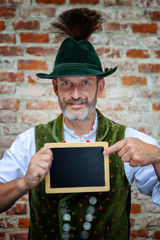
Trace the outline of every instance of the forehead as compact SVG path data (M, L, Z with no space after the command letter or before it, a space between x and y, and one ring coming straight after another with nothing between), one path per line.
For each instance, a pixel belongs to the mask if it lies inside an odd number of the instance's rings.
M92 81L96 81L97 79L97 77L95 76L79 76L77 77L67 77L57 78L58 81L66 81L77 82L77 83L85 80Z

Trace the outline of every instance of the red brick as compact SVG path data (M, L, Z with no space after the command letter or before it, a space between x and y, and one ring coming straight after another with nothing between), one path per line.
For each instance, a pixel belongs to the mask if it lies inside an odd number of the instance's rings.
M14 17L15 15L15 7L11 7L1 6L0 9L0 17Z
M65 2L65 0L36 0L37 3L48 4L59 4L57 5L61 4L64 4Z
M70 0L70 4L98 4L99 2L99 0Z
M127 24L125 23L119 23L113 22L109 22L105 24L105 31L108 32L121 31L125 31L127 27Z
M17 114L14 112L1 112L0 117L0 122L3 123L13 123L17 122Z
M18 227L21 228L29 228L30 220L29 218L20 218L18 223Z
M139 11L127 10L121 9L120 11L119 9L119 14L120 18L125 19L131 20L131 19L135 20L140 19L138 20L142 19L146 19L147 16L148 18L147 12L145 11Z
M158 89L156 90L145 90L141 91L139 95L142 97L149 98L160 98L160 90Z
M23 51L22 47L20 46L10 46L12 47L8 46L4 46L0 47L0 55L7 56L18 56L22 55Z
M2 81L7 82L24 82L24 73L20 73L6 72L0 72L0 82L4 82Z
M155 230L153 234L153 238L156 239L160 239L160 230Z
M23 215L27 214L27 205L25 204L15 204L13 207L6 212L6 215Z
M12 233L14 234L10 234L10 240L27 240L28 238L28 233Z
M120 111L124 109L124 104L111 102L109 101L103 101L102 103L98 104L98 108L101 110L106 111Z
M151 56L148 54L148 50L142 49L129 49L128 51L127 49L126 55L127 57L134 58L148 58Z
M27 130L28 130L28 126L19 124L18 122L17 124L7 125L9 126L4 126L4 134L7 135L16 135L16 136Z
M137 2L137 7L144 8L155 8L159 6L160 6L160 2L157 0L158 1L152 0L140 0L138 1Z
M4 99L0 99L0 109L3 110L18 110L19 108L19 104L20 100L19 99L15 99L9 98L11 99L6 99L2 98Z
M158 27L157 23L138 23L140 24L136 23L138 24L132 24L132 32L135 33L147 33L152 34L157 33Z
M58 48L58 47L53 48L41 47L28 47L26 50L27 53L31 55L40 56L55 56L57 54Z
M33 6L30 8L21 8L21 17L35 17L33 18L37 17L46 18L46 17L50 18L55 16L55 8L51 7L37 7Z
M0 239L2 240L6 240L6 233L0 233Z
M160 21L160 11L152 11L150 15L151 20L156 21Z
M48 109L57 109L59 106L57 102L50 101L34 100L28 100L26 104L26 109L29 109L27 110L32 109L36 110L41 109L43 110Z
M39 30L40 28L40 22L36 20L27 20L29 21L25 20L16 20L12 23L13 25L13 27L15 30L22 29L35 30Z
M39 34L41 33L20 33L20 41L23 43L31 43L29 42L36 43L45 43L49 42L49 35L46 33L42 34L44 33Z
M138 85L147 85L147 79L145 77L131 76L122 76L121 79L123 85L128 85L128 86L140 84Z
M101 48L97 48L96 51L99 56L101 56L109 58L120 58L122 54L120 53L123 52L119 49L115 49L109 48L99 47Z
M113 0L115 1L110 0L106 0L104 1L104 5L105 7L116 6L132 6L132 2L129 0Z
M8 136L6 137L7 136L3 137L1 135L0 142L0 147L8 149L6 148L9 148L15 139L15 137Z
M139 72L146 73L160 73L160 64L151 64L148 63L144 64L139 64L138 68Z
M47 70L47 65L45 61L37 60L18 60L18 69L21 70Z
M0 218L0 229L3 229L1 228L6 229L10 229L15 227L14 224L13 224L8 221L10 219L6 218ZM0 239L1 239L1 238L0 237Z
M44 87L40 86L30 86L26 87L19 87L17 91L18 96L32 96L37 97L46 96L46 89Z
M158 103L153 103L152 105L152 109L155 111L160 111L160 102L156 102Z
M13 34L0 34L0 43L11 43L15 44L16 43L16 39L15 34L11 35Z
M6 2L6 0L0 0L0 4L5 4Z
M0 31L3 31L5 28L5 22L4 21L0 21Z
M15 93L16 89L16 86L3 84L1 85L0 86L0 93L4 93L11 94Z
M139 204L132 203L131 206L131 214L137 214L141 213L141 205Z
M135 239L141 238L146 239L148 236L148 230L144 229L140 229L136 230L131 230L130 235L130 240Z
M154 53L156 54L156 58L160 58L160 50L155 50Z

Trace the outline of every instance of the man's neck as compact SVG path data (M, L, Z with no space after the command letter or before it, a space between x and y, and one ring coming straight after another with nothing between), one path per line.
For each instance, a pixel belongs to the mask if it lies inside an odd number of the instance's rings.
M65 117L64 120L67 127L68 128L73 131L74 131L74 134L80 137L83 135L89 134L89 132L93 130L93 127L96 115L96 110L94 110L91 114L89 118L85 120L81 121L72 121L70 120Z

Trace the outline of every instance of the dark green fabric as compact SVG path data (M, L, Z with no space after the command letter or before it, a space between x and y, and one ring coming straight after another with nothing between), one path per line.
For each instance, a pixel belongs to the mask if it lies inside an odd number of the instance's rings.
M103 77L110 75L116 71L117 67L109 69L105 69L105 72L103 72L100 60L92 44L87 40L83 40L77 41L70 37L64 40L61 45L57 54L53 71L49 74L40 73L36 73L39 78L47 78L51 79L59 77L74 76L97 76L99 75Z
M70 239L78 240L81 239L80 234L83 230L83 224L85 221L85 216L87 212L87 208L90 206L89 201L90 196L95 196L98 200L95 206L96 210L94 216L94 220L91 222L92 226L88 240L98 240L102 239L109 240L128 240L128 219L126 209L127 199L129 191L129 184L124 171L124 165L117 153L112 153L109 158L110 166L110 181L111 187L109 192L95 193L65 194L45 194L45 186L44 181L31 191L30 198L31 215L30 228L30 240L44 239L51 240L60 240L62 232L62 224L63 222L61 214L59 213L61 201L62 203L65 199L67 203L67 211L71 214L72 218L70 223L71 227L70 233L72 237ZM38 151L48 142L61 142L64 140L63 125L63 115L60 115L56 120L44 125L35 126L35 131L36 151ZM112 121L106 118L97 110L98 118L97 134L96 141L107 141L110 146L116 142L124 138L125 130L125 126L113 123Z

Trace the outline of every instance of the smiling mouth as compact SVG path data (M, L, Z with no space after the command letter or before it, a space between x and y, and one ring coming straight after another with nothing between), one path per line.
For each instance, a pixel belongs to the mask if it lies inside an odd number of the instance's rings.
M69 105L73 108L77 108L77 109L82 107L84 104L85 103L69 103L71 104L67 104Z

